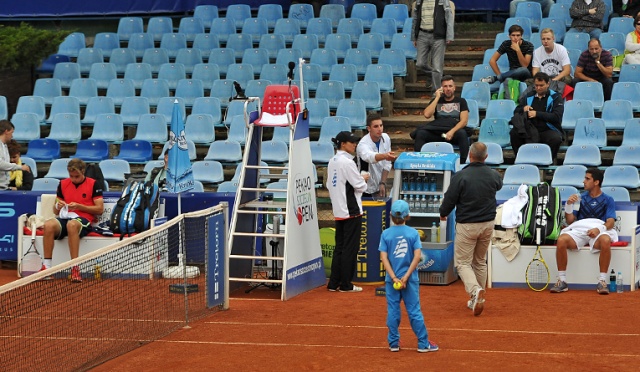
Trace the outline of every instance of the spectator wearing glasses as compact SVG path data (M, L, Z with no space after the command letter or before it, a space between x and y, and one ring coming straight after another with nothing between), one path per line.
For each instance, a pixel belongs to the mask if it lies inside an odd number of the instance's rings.
M626 36L625 45L625 55L624 64L640 64L640 16L636 16L634 21L635 29Z

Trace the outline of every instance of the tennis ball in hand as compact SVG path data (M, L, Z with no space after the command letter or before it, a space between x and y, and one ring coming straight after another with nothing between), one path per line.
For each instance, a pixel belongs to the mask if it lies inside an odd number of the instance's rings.
M393 286L395 290L401 290L402 288L402 283L400 282L394 282Z

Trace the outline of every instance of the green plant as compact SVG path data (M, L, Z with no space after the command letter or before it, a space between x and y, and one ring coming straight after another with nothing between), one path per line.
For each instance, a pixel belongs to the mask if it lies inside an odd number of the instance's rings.
M61 30L53 31L49 30L37 29L25 23L21 23L19 27L8 27L0 25L0 70L6 69L15 70L39 65L41 61L49 55L56 52L59 45L72 31Z

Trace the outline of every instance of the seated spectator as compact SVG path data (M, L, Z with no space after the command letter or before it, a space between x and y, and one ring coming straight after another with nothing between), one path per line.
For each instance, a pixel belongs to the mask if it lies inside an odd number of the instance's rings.
M69 178L62 180L58 187L56 201L53 208L53 212L58 217L47 220L44 225L44 235L43 239L44 253L44 261L42 270L51 267L54 242L68 236L69 251L71 259L77 258L79 254L80 239L91 231L91 224L96 221L96 216L104 213L104 205L102 191L103 185L98 185L93 178L85 177L86 163L80 159L75 158L69 161L67 167ZM73 266L70 278L72 282L83 282L79 266Z
M599 39L592 38L589 42L588 49L582 52L577 63L572 83L573 87L578 82L584 81L599 82L603 85L604 100L610 100L612 89L614 84L612 79L613 69L613 58L611 53L607 50L603 50Z
M30 168L26 165L21 165L21 166L11 163L7 145L12 139L15 128L11 122L7 120L0 120L0 190L5 190L9 189L9 179L11 171L20 170L30 172Z
M603 30L603 21L605 13L605 3L601 0L574 0L570 8L570 15L572 19L571 28L566 32L584 32L589 33L590 37L598 39Z
M543 143L550 146L554 162L557 157L558 152L563 139L563 133L561 127L561 123L564 110L564 100L559 93L554 91L549 88L550 80L549 76L542 72L538 72L534 77L534 85L535 91L525 95L520 96L518 105L515 110L511 123L514 126L510 132L510 139L515 155L523 144L530 143Z
M434 117L434 120L419 127L411 133L411 137L415 140L414 147L414 151L420 151L424 144L431 142L445 141L459 146L461 163L467 162L466 161L469 150L469 137L471 133L467 132L467 125L469 112L466 100L455 96L455 84L451 75L444 75L441 80L441 88L437 89L433 99L424 110L424 116L428 119Z
M636 18L640 12L640 0L613 0L612 2L613 12L610 16L610 18L621 17Z
M24 171L21 169L17 170L10 171L9 189L14 190L22 190L29 191L32 189L34 177L32 171ZM7 146L8 148L11 163L22 166L22 163L20 157L20 145L16 141L12 139Z
M551 81L559 81L569 85L572 81L571 72L571 62L566 48L562 45L555 42L555 38L554 31L550 28L546 28L540 31L540 36L542 45L536 49L533 54L532 71L533 76L539 72L545 72L551 79ZM561 90L555 89L552 85L552 88L562 94Z
M640 64L640 16L636 16L634 22L635 30L626 35L625 48L625 55L624 64Z
M509 16L511 17L515 17L516 10L518 3L529 1L530 2L536 2L540 4L542 9L542 13L543 17L548 17L551 7L554 3L554 0L512 0L510 3L510 9Z
M490 59L489 63L496 76L489 76L481 79L481 81L493 84L496 80L502 82L508 78L524 81L531 77L530 66L534 49L533 44L528 41L521 39L524 32L522 27L516 24L511 26L508 31L510 40L505 40L494 53ZM506 52L509 63L509 70L501 74L497 62L500 56Z

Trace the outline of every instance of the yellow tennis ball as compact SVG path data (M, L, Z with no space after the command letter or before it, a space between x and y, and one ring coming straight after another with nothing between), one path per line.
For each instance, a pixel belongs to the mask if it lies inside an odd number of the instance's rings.
M394 282L393 286L395 290L401 290L402 288L402 283L400 282Z

